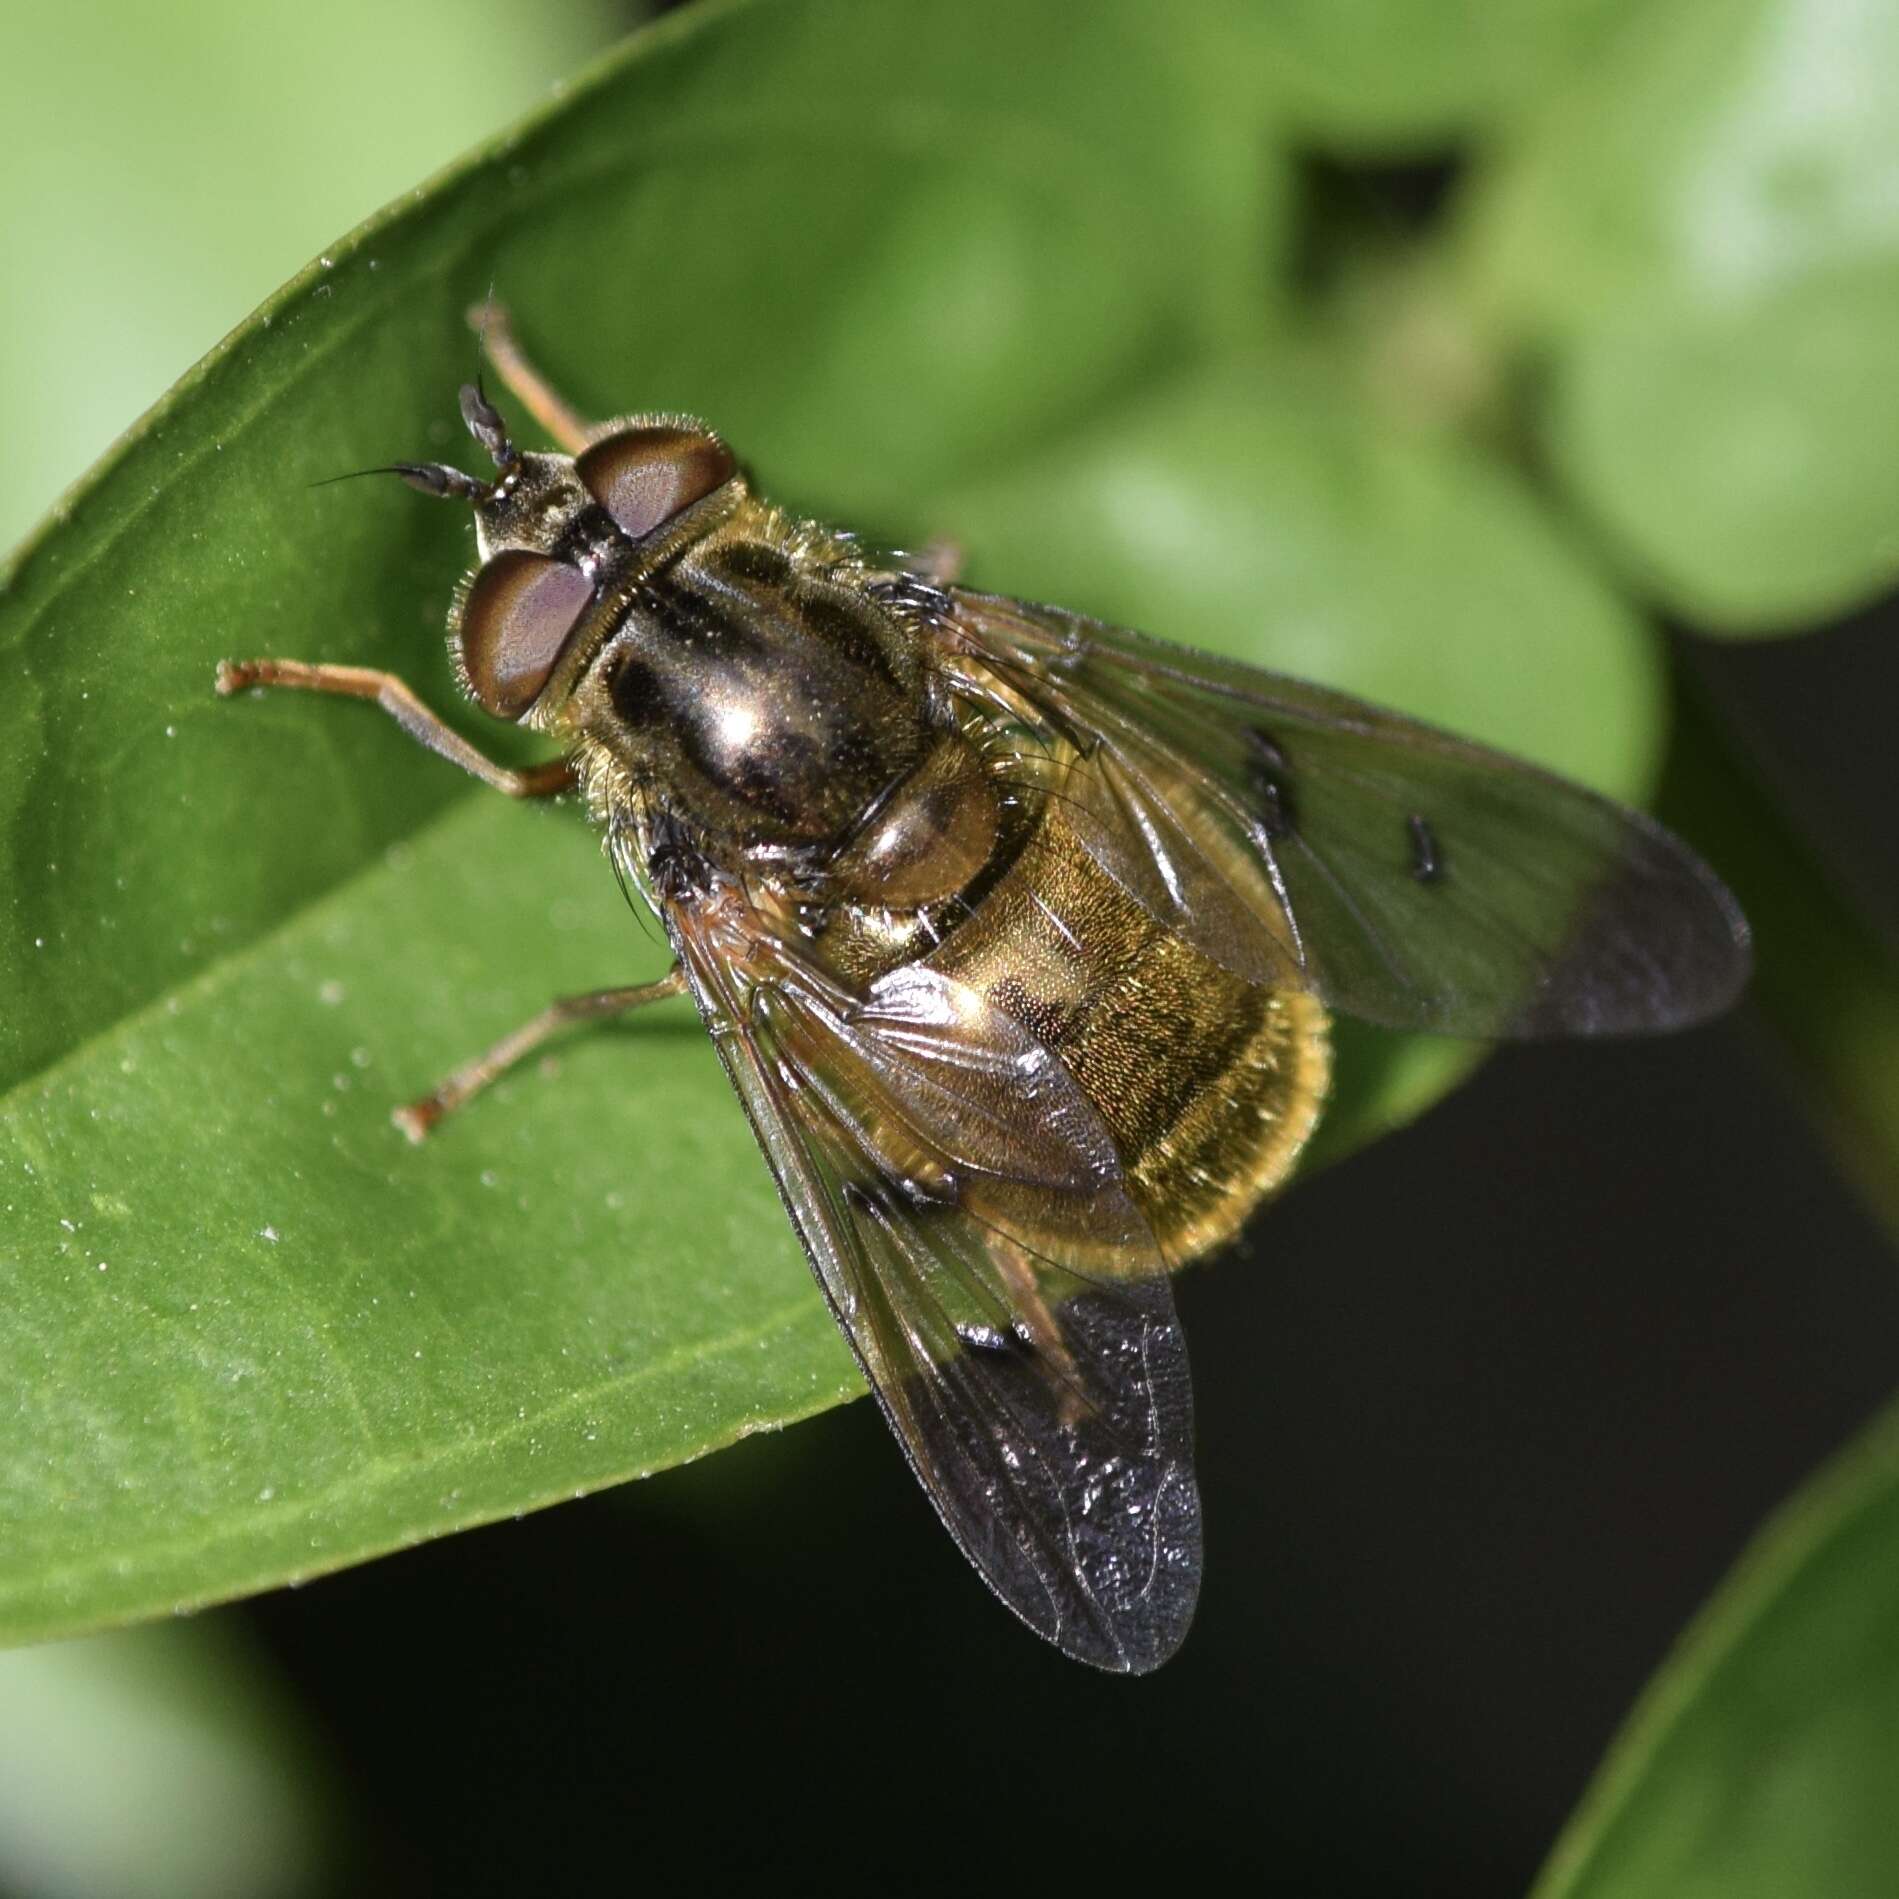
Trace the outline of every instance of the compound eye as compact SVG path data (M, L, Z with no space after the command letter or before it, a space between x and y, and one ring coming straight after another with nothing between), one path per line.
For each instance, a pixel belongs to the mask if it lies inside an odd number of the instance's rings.
M736 473L736 463L724 444L703 431L666 424L631 427L586 449L575 465L586 488L629 537L641 539L720 487Z
M495 555L483 565L469 590L460 615L458 637L463 666L476 699L489 713L507 720L519 720L542 690L567 640L593 596L592 584L579 570L563 562L531 552L512 549Z

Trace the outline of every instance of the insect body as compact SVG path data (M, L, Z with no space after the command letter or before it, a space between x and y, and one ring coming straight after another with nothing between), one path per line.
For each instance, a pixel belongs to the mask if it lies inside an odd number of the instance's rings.
M696 421L663 415L585 427L526 365L498 312L487 312L492 352L509 383L567 452L523 453L477 387L462 391L463 418L497 467L492 481L433 464L395 467L413 487L473 503L482 561L453 608L452 639L466 689L484 710L558 739L563 759L528 773L493 766L386 674L277 660L226 663L220 689L272 683L376 698L421 741L516 796L580 785L616 864L663 920L677 963L659 982L563 1000L397 1117L414 1138L555 1029L689 990L741 1098L826 1298L945 1525L1006 1604L1071 1656L1118 1671L1154 1668L1186 1633L1202 1558L1188 1371L1167 1274L1230 1236L1291 1168L1326 1093L1329 1007L1388 1024L1479 1036L1648 1030L1693 1021L1728 1002L1747 969L1746 925L1712 874L1650 821L1516 762L1343 697L1045 607L969 591L773 509L752 493L725 444Z

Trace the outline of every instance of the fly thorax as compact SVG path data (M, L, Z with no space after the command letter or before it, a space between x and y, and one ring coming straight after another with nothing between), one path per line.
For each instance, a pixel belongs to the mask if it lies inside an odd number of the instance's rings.
M594 735L708 835L743 847L803 848L827 845L853 832L866 812L915 769L928 744L924 707L892 628L875 601L837 591L739 584L707 563L682 564L642 591L599 664L604 687L592 720Z

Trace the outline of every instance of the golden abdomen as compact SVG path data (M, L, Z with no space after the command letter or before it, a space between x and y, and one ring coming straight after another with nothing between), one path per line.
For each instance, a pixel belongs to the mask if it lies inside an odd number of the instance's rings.
M927 959L931 965L978 988L1058 1054L1109 1126L1134 1191L1172 1265L1180 1265L1232 1236L1258 1202L1284 1180L1317 1119L1330 1075L1326 1013L1309 994L1252 985L1214 964L1167 931L1095 865L1056 814L1051 811L1006 874Z

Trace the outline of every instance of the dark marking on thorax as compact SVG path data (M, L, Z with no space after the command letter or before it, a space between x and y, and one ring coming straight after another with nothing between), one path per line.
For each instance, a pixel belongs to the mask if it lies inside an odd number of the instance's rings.
M783 550L767 542L733 537L719 543L707 563L733 584L773 587L783 586L791 574L791 560Z

